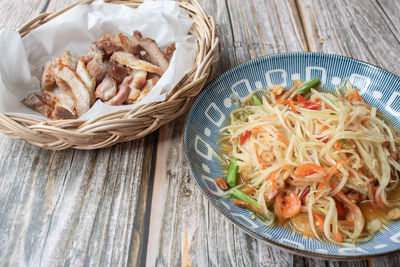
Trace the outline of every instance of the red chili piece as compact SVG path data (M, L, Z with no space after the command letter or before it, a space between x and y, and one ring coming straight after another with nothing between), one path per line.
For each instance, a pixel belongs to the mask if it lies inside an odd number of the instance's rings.
M243 145L248 138L251 134L251 131L248 130L244 131L244 132L240 134L240 145Z

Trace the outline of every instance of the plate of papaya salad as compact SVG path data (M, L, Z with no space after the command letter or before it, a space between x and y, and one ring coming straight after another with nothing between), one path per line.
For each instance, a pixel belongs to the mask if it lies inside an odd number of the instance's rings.
M205 195L225 217L251 235L296 253L337 259L379 256L400 250L400 163L399 159L400 141L400 78L380 68L358 60L335 55L315 53L290 53L270 56L247 62L226 72L207 85L190 110L186 124L184 137L185 151L191 173Z

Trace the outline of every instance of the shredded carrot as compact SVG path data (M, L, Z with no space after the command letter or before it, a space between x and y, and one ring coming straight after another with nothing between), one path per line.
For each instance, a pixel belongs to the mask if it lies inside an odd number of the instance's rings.
M347 100L349 101L347 102L352 102L352 100L353 96L351 95L350 95Z
M254 143L254 147L258 163L261 165L262 169L267 169L268 167L262 160L259 154L258 153L256 143Z
M350 226L354 226L354 224L355 224L353 220L347 219L345 220L341 220L341 224L344 225Z
M367 122L369 118L364 118L361 122L362 126L363 125Z
M278 133L277 135L278 139L284 143L288 146L290 145L290 143L285 137Z
M323 124L321 125L323 125L320 130L323 131L329 129L329 127L327 125Z
M276 177L279 172L280 172L282 168L281 167L276 170L272 172L271 173L269 177L269 178L271 181L271 191L274 192L275 192L276 188L276 183L277 177Z
M336 143L336 150L338 151L342 150L342 146L338 143Z
M294 174L297 177L305 177L313 174L318 173L326 175L326 170L322 167L313 163L305 163L296 167Z
M361 101L361 98L357 89L358 88L354 88L354 97L356 101Z
M339 161L333 166L328 169L327 174L328 176L332 174L334 170L335 171L338 167L338 166L344 163L344 162L345 161L341 160Z
M255 126L257 127L254 127L250 130L255 131L264 131L265 129L264 128L260 126Z
M333 107L332 107L326 102L324 102L327 109L329 109L335 111Z
M351 115L348 115L347 120L349 120L353 117Z
M245 192L243 193L250 194L254 191L256 190L252 187L250 187L242 191Z
M324 220L320 215L315 212L312 212L312 213L317 220L321 227L325 226L324 225Z
M292 99L290 99L289 102L291 108L294 113L297 113L294 103Z
M259 208L256 207L250 203L242 200L234 199L232 200L233 204L240 206L246 206L250 207L250 208L258 213L262 216L264 216L264 215Z
M341 160L334 165L328 169L327 174L324 178L324 179L318 186L318 190L325 188L328 183L330 178L333 173L338 167L341 164L345 161Z
M339 242L343 242L343 238L341 234L339 232L335 234L334 237L335 241Z
M289 104L289 100L283 99L278 99L276 102L276 104Z
M262 169L267 169L268 167L263 161L261 164Z

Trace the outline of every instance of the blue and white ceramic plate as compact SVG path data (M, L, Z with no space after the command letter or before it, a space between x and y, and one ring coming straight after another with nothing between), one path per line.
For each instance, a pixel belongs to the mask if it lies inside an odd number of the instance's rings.
M400 220L389 225L387 230L378 233L373 240L358 245L354 248L346 248L327 243L323 244L313 239L304 238L298 234L294 234L289 230L280 226L267 227L252 219L248 211L232 204L230 200L221 197L222 192L214 182L215 177L223 176L223 170L213 153L217 150L216 143L219 129L225 125L228 114L235 108L230 97L232 93L236 93L242 98L255 89L266 88L274 84L280 84L284 87L291 87L295 79L308 80L317 76L321 79L323 89L332 90L347 78L351 81L365 101L387 115L388 121L400 130L400 78L378 67L353 59L336 55L315 53L290 53L274 55L257 59L240 65L224 73L209 84L197 98L190 111L186 124L184 138L185 151L190 169L202 191L221 213L234 223L242 228L251 235L267 241L271 244L286 248L298 253L329 258L357 258L369 256L376 256L390 253L400 250Z

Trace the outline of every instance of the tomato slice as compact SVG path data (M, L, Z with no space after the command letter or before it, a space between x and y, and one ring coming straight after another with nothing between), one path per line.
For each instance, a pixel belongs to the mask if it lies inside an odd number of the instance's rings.
M307 101L303 98L303 96L299 94L298 96L297 94L297 100L299 103L303 103Z

